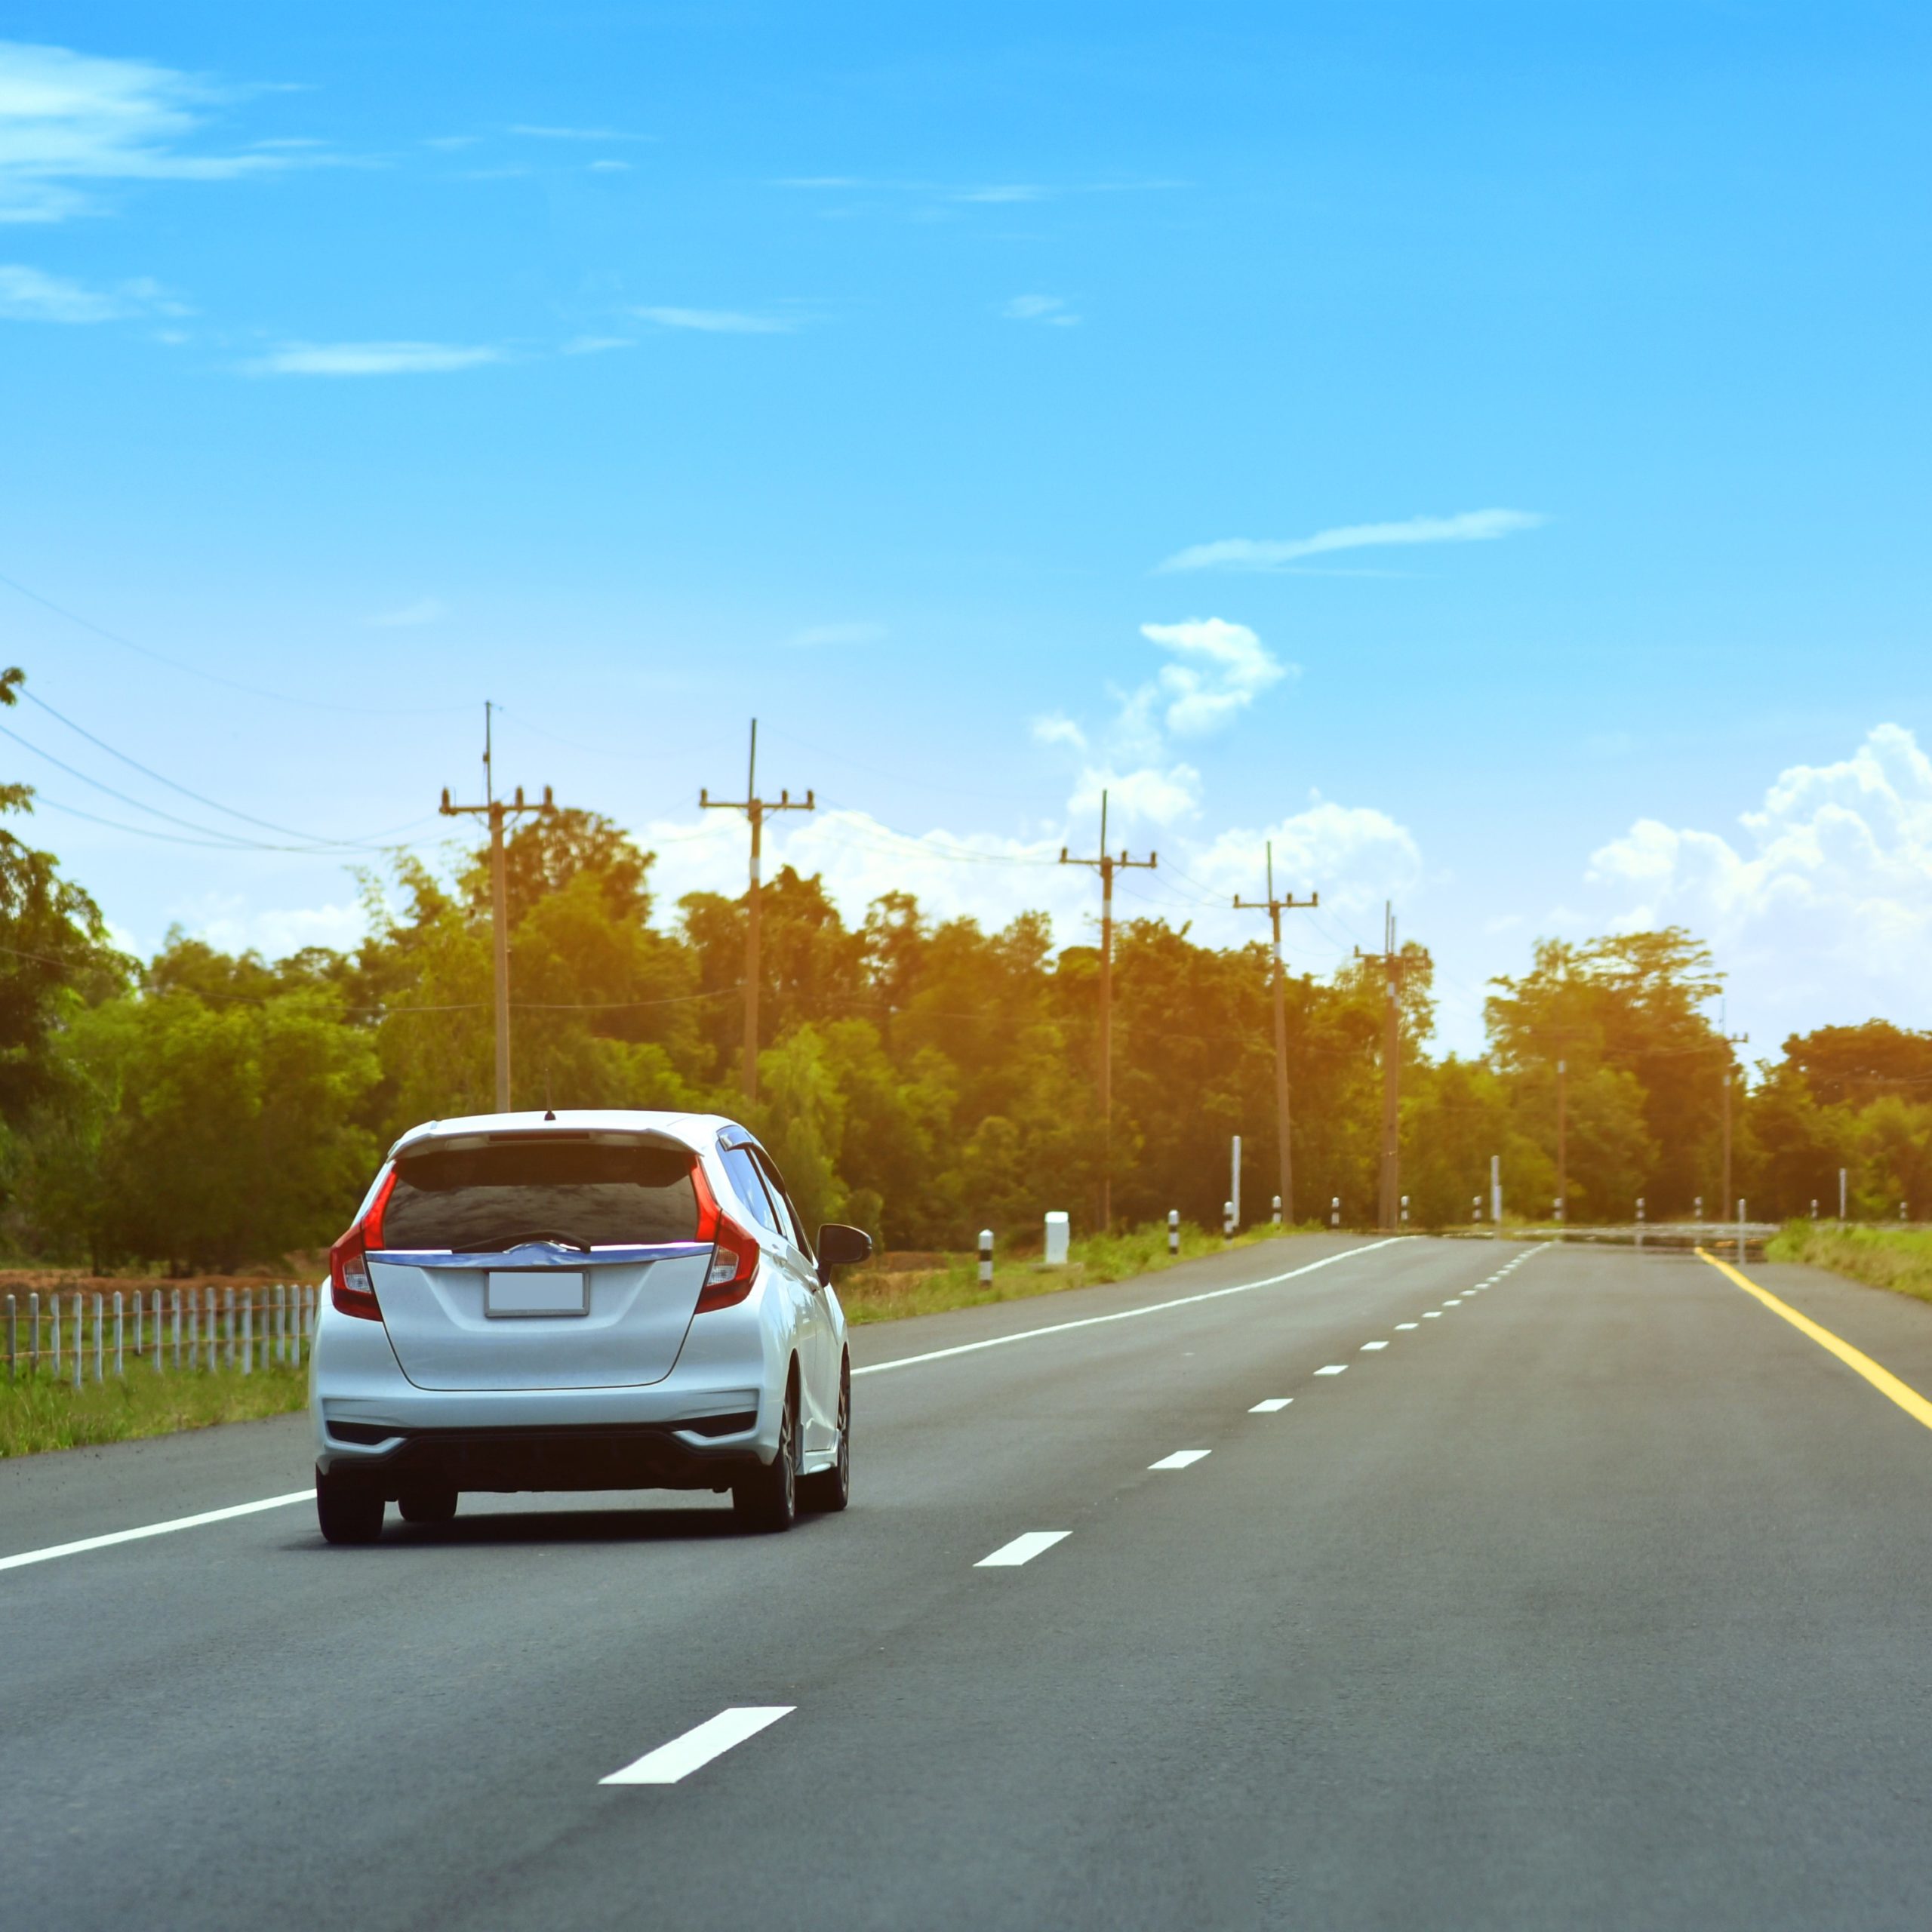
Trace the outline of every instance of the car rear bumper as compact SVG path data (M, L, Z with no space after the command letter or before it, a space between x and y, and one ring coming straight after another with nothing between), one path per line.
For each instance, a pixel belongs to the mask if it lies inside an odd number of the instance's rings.
M682 1422L675 1428L663 1424L409 1429L326 1457L327 1472L396 1499L411 1487L448 1486L460 1491L503 1492L651 1488L719 1490L761 1466L756 1448L746 1437L756 1417L728 1415ZM715 1442L693 1438L728 1433L737 1440ZM337 1425L361 1435L368 1425Z

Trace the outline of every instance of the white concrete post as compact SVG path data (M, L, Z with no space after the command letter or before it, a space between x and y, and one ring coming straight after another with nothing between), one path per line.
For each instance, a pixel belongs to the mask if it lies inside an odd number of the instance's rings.
M141 1291L136 1291L132 1299L134 1321L134 1352L137 1361L143 1354L145 1297Z
M204 1300L205 1357L206 1372L214 1373L217 1365L217 1354L219 1342L218 1298L216 1289L211 1285L205 1288Z
M1400 1219L1401 1226L1406 1228L1409 1220L1409 1197L1405 1194L1400 1196L1401 1207Z
M1500 1155L1492 1155L1491 1165L1491 1214L1492 1223L1499 1235L1503 1217L1503 1200Z
M187 1302L188 1323L188 1347L187 1364L191 1371L199 1365L199 1297L190 1290ZM177 1305L180 1291L177 1290Z
M1838 1171L1838 1220L1842 1223L1847 1220L1847 1171L1841 1167Z
M1235 1212L1234 1203L1230 1200L1223 1204L1223 1241L1231 1240L1235 1230Z
M1643 1246L1645 1217L1645 1204L1644 1197L1638 1197L1636 1202L1636 1223L1635 1244L1640 1252Z
M1180 1251L1180 1218L1178 1209L1171 1209L1167 1217L1168 1241L1168 1251L1171 1257L1177 1257Z
M1818 1217L1818 1203L1814 1197L1810 1202L1810 1218L1815 1223Z
M1338 1230L1340 1225L1340 1204L1339 1197L1332 1197L1331 1201L1331 1229Z
M125 1365L123 1350L124 1335L123 1296L122 1291L115 1291L113 1296L115 1354L115 1372L118 1380L125 1377ZM137 1306L138 1309L140 1297L137 1295Z
M1744 1198L1740 1197L1737 1204L1737 1264L1740 1269L1744 1266L1746 1257L1745 1231L1746 1204Z
M1272 1224L1278 1228L1282 1225L1282 1198L1278 1194L1272 1197Z
M253 1318L254 1297L251 1291L245 1291L242 1295L241 1309L242 1349L240 1361L241 1373L245 1376L252 1373L254 1366L254 1329Z
M1479 1225L1481 1219L1481 1196L1478 1195L1472 1197L1472 1226Z
M1065 1266L1068 1261L1070 1237L1069 1217L1063 1211L1049 1211L1044 1217L1044 1258L1046 1265L1052 1266Z
M1241 1136L1236 1134L1232 1137L1231 1183L1229 1204L1232 1220L1229 1231L1231 1235L1234 1226L1238 1226L1241 1218Z
M57 1380L62 1374L62 1351L60 1297L57 1293L51 1293L48 1297L51 1318L51 1329L49 1341L50 1373Z
M97 1293L91 1297L94 1333L94 1379L97 1385L103 1380L104 1337L104 1305L103 1294Z
M230 1286L222 1291L221 1309L225 1348L223 1355L223 1365L230 1371L236 1367L236 1323L234 1289Z
M83 1296L76 1291L70 1297L71 1325L72 1329L72 1385L76 1391L82 1386L84 1371L85 1305Z
M40 1296L36 1291L29 1294L29 1369L30 1376L38 1376L40 1356Z
M981 1229L978 1238L978 1280L981 1286L990 1286L993 1280L994 1263L994 1237L992 1229Z
M153 1340L152 1366L156 1374L165 1373L164 1300L162 1291L157 1288L152 1291L152 1304Z

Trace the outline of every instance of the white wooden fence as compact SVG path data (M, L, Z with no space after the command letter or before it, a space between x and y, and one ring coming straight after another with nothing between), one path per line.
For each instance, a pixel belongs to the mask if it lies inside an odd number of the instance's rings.
M277 1367L300 1368L313 1331L319 1287L277 1284L242 1288L211 1287L105 1292L8 1293L4 1306L6 1377L66 1380L78 1389L90 1375L96 1383L128 1374L129 1359L156 1374L229 1371L246 1374Z

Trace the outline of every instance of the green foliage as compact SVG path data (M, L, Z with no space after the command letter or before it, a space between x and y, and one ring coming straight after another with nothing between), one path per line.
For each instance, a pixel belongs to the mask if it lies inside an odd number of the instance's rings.
M1867 1284L1932 1300L1932 1233L1920 1229L1839 1226L1826 1223L1814 1223L1808 1220L1790 1221L1767 1245L1767 1257L1774 1262L1796 1262L1827 1269Z

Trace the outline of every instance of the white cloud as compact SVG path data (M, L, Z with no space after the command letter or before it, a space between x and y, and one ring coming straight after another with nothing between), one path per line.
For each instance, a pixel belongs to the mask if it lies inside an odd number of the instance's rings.
M581 128L565 126L520 124L512 125L507 131L512 135L528 138L568 142L644 142L655 138L648 135L598 128Z
M575 337L562 345L561 352L568 356L602 353L635 346L631 338L586 335Z
M874 622L826 623L804 627L786 639L788 646L802 648L869 644L881 641L888 635L885 626Z
M372 616L368 620L371 626L384 628L413 628L436 623L448 614L447 607L440 599L425 596L401 607Z
M1217 617L1167 625L1143 624L1142 635L1175 654L1179 661L1163 666L1157 680L1168 729L1183 736L1199 736L1229 722L1266 688L1288 674L1288 668L1275 660L1251 629Z
M1012 183L981 186L958 190L950 198L962 203L989 205L1008 205L1035 202L1047 198L1052 191L1038 184Z
M1592 854L1586 878L1610 900L1618 924L1628 930L1683 922L1716 946L1721 964L1783 1026L1858 1020L1876 1012L1906 1024L1932 1023L1932 996L1923 965L1932 932L1932 761L1906 727L1888 723L1874 728L1851 756L1832 764L1792 766L1769 787L1760 809L1741 814L1742 839L1644 818Z
M494 347L408 341L322 344L291 343L242 365L248 374L262 375L294 375L334 377L446 372L506 361L506 352Z
M368 928L365 910L358 901L305 908L250 909L243 899L234 895L211 894L179 912L179 921L192 935L221 950L232 952L254 950L272 960L315 945L342 949L354 946L365 936Z
M1225 830L1188 859L1188 871L1196 878L1229 894L1257 897L1263 887L1265 848L1272 842L1275 890L1305 896L1318 891L1323 906L1344 915L1379 910L1383 900L1410 896L1423 881L1423 862L1416 841L1407 829L1379 810L1321 801L1269 826Z
M1078 326L1082 318L1070 312L1064 298L1043 294L1023 294L1013 297L1003 305L1000 313L1007 319L1039 323L1056 327Z
M605 158L595 160L588 164L589 171L611 172L632 171L632 164L622 160Z
M710 333L740 334L763 334L790 332L795 325L791 318L758 315L738 311L699 309L681 307L652 306L639 308L632 312L640 317L665 328Z
M1092 767L1083 770L1068 809L1077 821L1099 812L1103 791L1106 793L1110 825L1148 824L1164 827L1199 814L1202 794L1201 773L1189 764L1177 763L1164 770L1150 765L1123 771L1110 768Z
M1541 514L1503 509L1492 509L1443 516L1419 516L1403 521L1334 528L1303 538L1278 540L1223 540L1190 546L1165 559L1158 568L1168 572L1211 569L1268 571L1313 556L1366 548L1494 540L1539 527L1549 520Z
M1078 752L1085 752L1088 743L1085 733L1074 720L1057 712L1034 718L1029 727L1035 741L1044 745L1064 744Z
M94 205L87 183L117 180L217 180L311 164L323 157L307 150L260 147L244 154L197 154L181 151L203 118L198 110L217 98L214 88L189 75L145 61L100 57L57 47L0 41L0 222L52 223L88 211Z
M192 312L147 278L125 281L110 288L92 288L25 264L0 264L0 318L71 324L91 324L137 315L182 315Z

